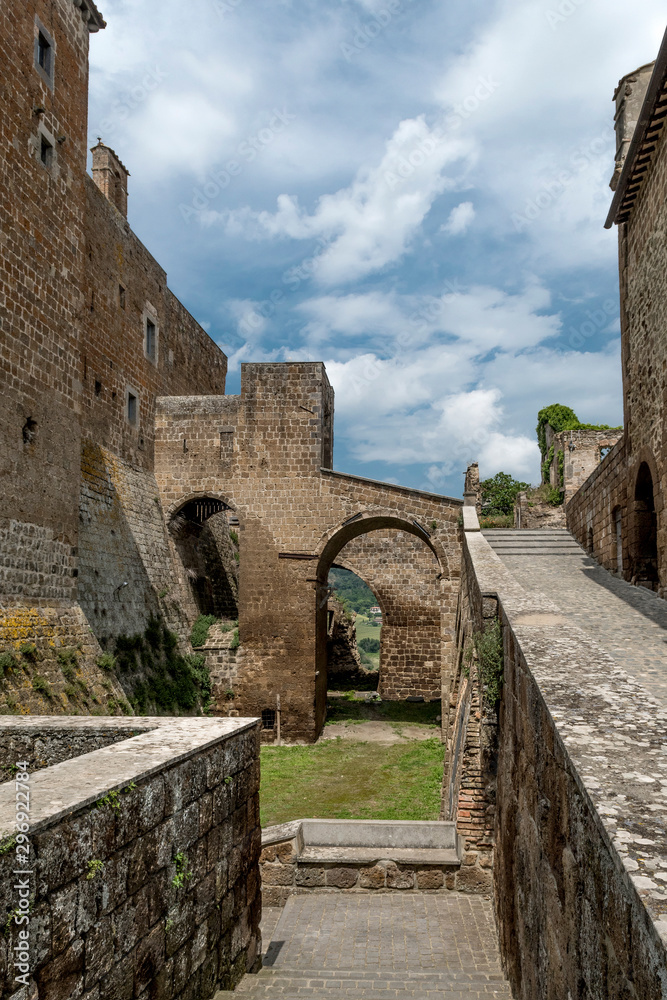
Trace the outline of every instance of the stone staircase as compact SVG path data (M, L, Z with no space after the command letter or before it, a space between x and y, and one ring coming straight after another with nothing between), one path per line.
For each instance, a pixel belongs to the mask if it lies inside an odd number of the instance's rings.
M500 966L491 900L485 897L452 892L425 894L402 892L379 894L311 892L290 897L283 910L265 911L262 922L263 936L271 939L259 973L245 976L234 992L219 992L214 999L260 1000L302 998L371 998L377 1000L480 1000L493 997L511 1000L511 993Z
M484 537L499 556L529 556L533 557L548 556L576 556L580 557L586 554L567 529L515 530L490 529L482 531Z

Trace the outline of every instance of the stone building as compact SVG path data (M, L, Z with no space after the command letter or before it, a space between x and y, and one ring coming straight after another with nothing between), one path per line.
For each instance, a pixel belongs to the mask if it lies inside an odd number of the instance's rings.
M321 364L244 365L240 396L224 396L227 358L168 288L166 274L132 231L127 220L129 170L102 140L92 149L92 179L86 172L88 37L106 25L92 0L29 0L5 5L0 13L0 39L9 81L0 94L0 175L8 187L2 200L1 291L4 303L1 375L0 650L13 664L0 691L0 710L48 713L114 710L114 702L129 712L136 684L100 671L101 650L116 651L121 640L139 649L152 621L176 636L186 654L191 626L200 613L239 622L237 645L220 637L213 657L217 691L234 690L234 710L259 716L281 697L284 735L315 739L323 723L326 697L326 589L329 566L339 557L372 582L386 610L379 679L383 698L439 697L441 667L452 651L460 544L457 520L461 502L335 473L333 465L333 393ZM72 693L74 679L90 698Z
M627 579L665 595L667 591L667 527L665 523L664 500L667 483L666 385L667 349L664 327L667 298L665 231L667 224L667 145L663 134L667 107L667 34L655 63L638 69L621 80L615 92L617 153L611 185L615 192L605 227L618 226L624 419L624 435L575 494L567 509L568 528L604 566Z

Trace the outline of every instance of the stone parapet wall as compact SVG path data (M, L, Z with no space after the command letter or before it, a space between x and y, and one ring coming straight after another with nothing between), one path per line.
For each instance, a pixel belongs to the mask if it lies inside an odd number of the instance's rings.
M569 501L566 508L567 528L581 545L607 569L612 572L622 572L629 563L628 538L628 512L626 448L624 440L620 440ZM615 514L620 508L621 526L622 566L618 566L617 524Z
M28 931L28 987L24 995L14 979L13 956L21 927L9 918L17 906L15 869L19 855L10 838L14 835L15 783L0 784L0 838L5 838L0 856L0 919L6 929L0 941L0 997L31 996L52 1000L152 997L158 1000L198 997L207 1000L219 989L230 989L256 964L261 948L259 925L261 906L258 863L261 844L258 805L259 765L257 720L160 720L127 720L127 740L45 768L30 777L30 905ZM88 726L102 728L101 720L0 720L2 733L40 736L52 725L54 735L69 724L75 743ZM118 720L107 720L108 728L119 727ZM138 727L148 730L134 737Z
M480 601L497 601L504 643L504 686L500 708L497 768L494 875L496 908L503 962L517 1000L534 1000L538 997L567 1000L575 996L661 1000L667 990L667 892L656 874L667 855L661 780L667 780L664 734L667 713L647 691L621 671L608 655L543 597L523 591L479 532L465 533L465 563L471 614L479 619Z

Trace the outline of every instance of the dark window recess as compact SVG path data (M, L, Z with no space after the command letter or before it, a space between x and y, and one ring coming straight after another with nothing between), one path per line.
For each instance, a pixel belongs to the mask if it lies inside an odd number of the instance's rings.
M33 444L35 440L37 431L37 422L32 418L28 416L22 430L23 440L24 444L29 445Z
M155 362L156 358L156 327L152 320L148 319L146 321L146 355L151 361Z
M51 44L41 30L38 34L37 51L37 61L40 68L44 71L47 76L52 77L53 59L53 50Z
M124 310L126 306L126 289L121 285L119 285L119 302L120 308Z
M41 137L40 154L41 161L45 166L50 167L53 161L53 147L43 134Z
M102 390L102 386L101 382L96 380L94 386L95 395L98 396L100 395Z
M127 402L127 418L130 424L136 425L137 419L137 396L128 391Z
M274 729L276 717L276 710L270 708L262 710L261 716L262 722L262 728L266 730Z

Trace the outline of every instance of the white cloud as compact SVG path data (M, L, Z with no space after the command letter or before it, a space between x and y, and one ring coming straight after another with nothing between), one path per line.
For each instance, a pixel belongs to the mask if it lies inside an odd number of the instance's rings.
M453 208L446 223L442 225L441 231L453 236L463 234L469 227L475 217L475 210L472 202L466 201Z
M360 279L397 261L406 253L413 237L439 194L456 186L456 178L444 176L444 169L460 160L470 164L474 155L471 143L454 138L444 138L439 129L429 127L421 116L402 121L386 145L383 156L377 165L361 167L351 185L334 193L320 196L314 213L308 214L300 205L297 197L283 194L278 197L276 213L247 209L209 214L208 221L221 218L230 234L242 230L255 239L284 236L299 240L325 236L330 240L329 247L320 257L316 280L326 286Z

